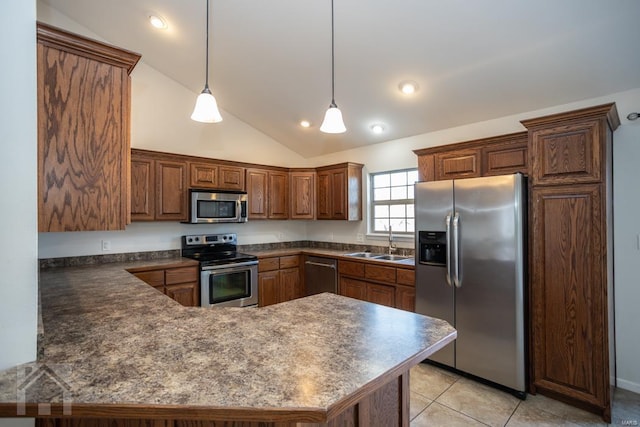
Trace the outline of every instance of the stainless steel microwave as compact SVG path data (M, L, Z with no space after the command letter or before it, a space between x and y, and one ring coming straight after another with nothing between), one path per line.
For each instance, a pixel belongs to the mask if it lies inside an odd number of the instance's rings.
M208 190L191 189L190 192L190 223L238 223L247 222L247 193L236 191Z

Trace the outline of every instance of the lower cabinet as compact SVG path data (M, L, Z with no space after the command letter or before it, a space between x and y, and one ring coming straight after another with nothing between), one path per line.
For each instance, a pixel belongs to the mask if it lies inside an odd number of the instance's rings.
M199 306L199 268L197 265L179 266L179 264L174 267L168 268L166 266L134 268L128 271L137 277L184 306Z
M258 288L259 306L262 307L278 303L292 300L303 296L303 290L299 265L300 261L300 255L290 255L288 256L264 258L259 260L258 269Z
M398 268L365 261L361 262L339 260L338 265L339 282L338 291L340 295L410 311L415 311L415 300L414 269Z

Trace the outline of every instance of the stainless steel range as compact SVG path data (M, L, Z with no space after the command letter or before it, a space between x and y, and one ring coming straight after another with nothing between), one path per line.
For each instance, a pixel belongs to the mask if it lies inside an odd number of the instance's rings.
M237 252L237 236L234 232L226 234L188 235L182 236L182 256L196 260L200 262L200 298L202 307L255 307L258 303L258 285L257 281L258 261L256 256Z

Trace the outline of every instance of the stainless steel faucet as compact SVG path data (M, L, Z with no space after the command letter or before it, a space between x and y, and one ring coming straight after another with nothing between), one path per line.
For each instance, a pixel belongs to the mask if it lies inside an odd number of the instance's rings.
M393 252L396 251L397 247L393 240L392 226L390 224L389 227L389 246L388 251L389 255L392 255Z

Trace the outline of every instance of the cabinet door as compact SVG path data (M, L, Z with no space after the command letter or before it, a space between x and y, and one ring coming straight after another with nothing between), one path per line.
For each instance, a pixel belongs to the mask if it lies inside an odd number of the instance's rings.
M268 174L269 189L268 190L268 217L271 219L288 219L289 215L289 176L288 172L274 172L270 171Z
M602 187L598 184L549 187L534 187L532 194L532 220L530 237L532 241L532 264L531 268L532 348L533 356L532 382L535 389L545 390L602 408L607 408L609 404L609 377L607 333L607 282L605 266L606 250L602 200Z
M220 165L218 169L219 169L219 189L245 191L245 169L241 167L229 166Z
M435 154L419 155L418 158L418 167L419 181L435 181Z
M448 152L438 153L435 154L435 180L441 180L458 179L462 178L477 177L481 176L480 161L480 153L479 149L466 149Z
M186 184L187 170L187 166L185 162L181 162L160 160L156 160L156 187L157 191L156 196L156 220L175 220L180 221L187 220L188 213L187 202L187 188Z
M367 300L367 282L362 281L340 276L339 291L340 295L341 295L361 300Z
M258 286L259 306L262 307L278 303L280 299L280 276L279 271L270 271L258 274Z
M396 285L396 289L395 298L396 308L412 312L415 312L415 288L413 287Z
M139 158L132 155L131 164L131 217L132 221L151 221L155 219L155 180L154 161L151 159Z
M290 206L291 204L290 215L290 219L314 219L315 215L315 172L290 172Z
M331 219L331 188L332 190L331 181L331 176L329 172L324 171L317 174L317 219Z
M249 219L264 219L268 218L268 173L266 170L256 169L246 169L246 175L248 198L248 211Z
M281 292L279 301L283 302L302 297L300 270L299 268L292 268L280 270L280 288Z
M37 68L38 162L38 229L42 232L113 230L124 230L130 213L129 176L129 114L130 97L128 67L133 67L139 57L93 41L65 33L60 34L52 28L38 23ZM58 47L63 45L73 46L72 50Z
M219 188L219 169L217 165L210 163L198 163L190 162L189 166L190 166L189 174L190 178L190 186L193 188L202 188L215 189Z
M483 176L510 174L520 172L524 174L528 174L528 156L527 139L525 138L522 140L514 143L506 144L493 144L482 148L482 162L483 164L482 171Z
M384 305L392 307L395 307L395 286L391 286L369 283L367 285L367 296L366 300L373 303Z
M339 169L331 172L331 195L330 199L331 203L331 219L348 219L347 207L348 207L346 194L347 188L347 169Z
M185 283L165 286L165 294L184 306L192 307L199 306L199 286L198 282L193 282L191 283Z

